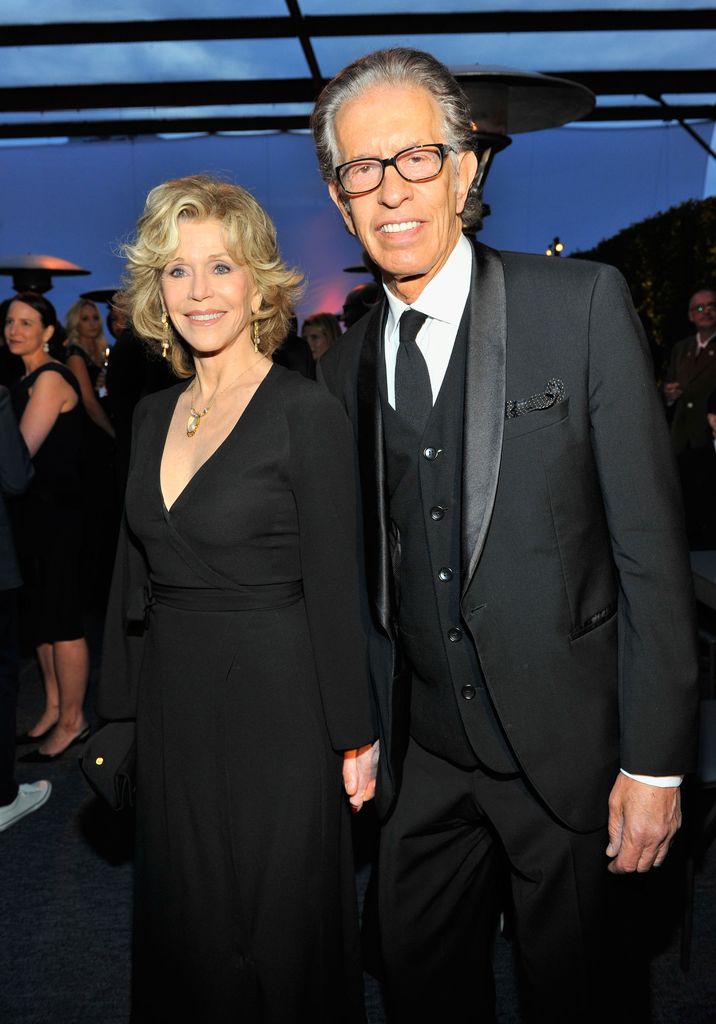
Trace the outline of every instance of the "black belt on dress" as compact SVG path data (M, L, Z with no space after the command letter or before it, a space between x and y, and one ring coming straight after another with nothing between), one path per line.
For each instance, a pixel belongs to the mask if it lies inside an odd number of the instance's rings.
M198 611L241 611L257 609L274 609L284 607L294 603L302 597L303 592L302 581L298 580L272 584L239 585L229 588L192 588L168 586L152 581L150 603L156 603L183 610Z

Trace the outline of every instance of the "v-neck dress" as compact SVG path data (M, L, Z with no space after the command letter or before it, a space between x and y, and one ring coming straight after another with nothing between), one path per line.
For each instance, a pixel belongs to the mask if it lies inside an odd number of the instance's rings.
M231 432L167 510L160 487L160 465L169 423L184 384L144 400L137 408L123 532L109 607L98 710L105 719L137 718L137 807L133 1021L250 1022L347 1022L363 1020L349 814L341 780L342 751L370 742L374 735L369 703L365 644L359 607L356 508L351 429L339 403L316 384L274 365Z

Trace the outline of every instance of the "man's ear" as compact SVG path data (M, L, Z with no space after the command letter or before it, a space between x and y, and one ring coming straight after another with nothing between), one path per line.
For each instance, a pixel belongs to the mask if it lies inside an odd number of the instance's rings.
M339 210L349 233L355 236L356 234L352 219L349 200L344 196L337 183L332 181L328 186L329 193L331 198Z
M458 160L459 162L458 169L458 180L456 196L457 200L457 206L456 211L459 215L463 211L470 187L474 179L478 166L476 154L473 151L469 150L459 154Z

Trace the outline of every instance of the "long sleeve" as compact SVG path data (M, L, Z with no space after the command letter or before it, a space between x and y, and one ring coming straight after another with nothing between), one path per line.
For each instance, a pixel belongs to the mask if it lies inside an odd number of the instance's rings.
M366 642L361 622L359 599L359 545L356 522L356 504L351 427L337 401L318 388L311 388L312 403L305 402L288 413L291 436L291 474L299 521L301 561L304 593L321 695L331 742L336 750L350 749L371 742L376 734L370 709Z
M33 475L33 468L29 453L20 433L12 409L8 390L0 386L0 492L6 496L19 495L25 491Z
M677 474L646 347L622 277L611 268L603 267L595 282L590 319L589 360L590 413L592 440L619 584L618 659L622 767L629 772L648 775L671 775L689 771L693 764L697 692L692 585L686 548Z
M149 598L148 589L149 573L142 548L128 527L125 514L122 520L105 622L102 663L97 696L97 713L106 720L132 719L136 716L138 682L144 648L145 608ZM141 427L142 409L140 405L134 415L133 435L135 439ZM133 442L132 457L136 447Z

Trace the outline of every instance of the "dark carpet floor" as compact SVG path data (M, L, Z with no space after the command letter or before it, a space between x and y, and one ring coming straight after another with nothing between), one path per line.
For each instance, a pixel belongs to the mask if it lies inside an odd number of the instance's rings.
M0 907L0 947L3 951L0 973L0 1024L126 1024L128 1017L131 893L131 821L107 810L92 796L80 772L76 748L50 767L18 766L18 782L50 777L54 788L48 804L0 835L1 902ZM632 972L651 992L628 1019L656 1024L716 1024L716 845L714 841L696 872L691 966L687 974L680 967L683 858L676 848L660 873L637 879L632 895L638 929ZM520 1024L510 942L500 936L496 942L495 969L500 1024ZM23 663L18 728L30 726L41 705L40 681L33 662ZM365 888L373 830L368 819L359 828L356 845L363 861L358 873L359 892ZM366 978L369 1024L381 1024L385 1020L378 984Z

